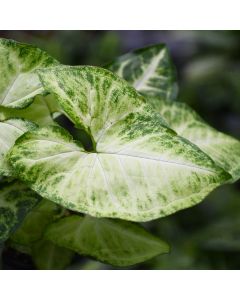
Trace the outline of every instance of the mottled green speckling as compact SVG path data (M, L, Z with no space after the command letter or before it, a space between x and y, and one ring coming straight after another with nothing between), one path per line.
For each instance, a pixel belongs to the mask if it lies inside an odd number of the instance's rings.
M199 202L216 187L231 177L231 176L215 164L212 159L203 152L199 148L169 129L160 114L154 111L136 91L123 80L109 71L94 67L57 67L41 70L40 77L45 89L54 95L65 114L78 126L86 128L93 139L95 149L90 153L84 150L82 146L72 140L71 136L59 127L55 126L46 127L24 134L17 142L10 152L9 159L15 170L23 180L44 197L73 210L99 217L119 218L136 221L147 221L171 214L181 209L189 207Z
M13 146L17 138L21 136L26 131L35 129L36 125L28 121L27 121L20 119L11 119L1 122L0 120L0 175L3 176L12 176L13 174L12 169L9 165L7 161L6 156L11 147Z
M0 106L15 108L23 108L29 105L33 101L33 97L38 94L42 94L44 91L36 73L35 70L39 68L44 68L50 66L56 65L59 63L45 52L34 46L16 42L16 41L4 39L0 39Z
M27 188L25 184L15 181L7 184L0 184L0 243L8 239L10 234L19 226L28 212L36 205L40 198L37 194L28 188Z
M169 247L167 243L149 233L142 227L136 224L124 221L107 219L101 218L101 219L90 217L71 216L62 219L53 224L48 227L44 237L62 247L68 248L80 254L95 258L103 262L117 266L127 266L139 263L161 254L169 252Z
M88 132L93 135L96 140L111 126L131 113L147 110L150 108L145 102L144 98L137 93L135 89L131 87L123 80L111 72L102 68L90 67L78 67L61 66L57 67L39 70L40 79L46 91L54 95L59 103L64 112L78 127L83 128ZM162 124L166 123L162 118Z
M240 141L216 130L204 122L200 116L184 103L171 103L154 98L149 98L149 101L153 106L165 119L168 123L170 127L174 129L179 134L198 146L202 150L206 153L222 168L232 175L232 179L230 181L234 182L240 178Z
M118 58L105 67L126 80L142 94L148 96L158 96L165 100L175 100L178 90L177 86L176 73L175 68L171 61L168 50L164 44L159 44L136 50L126 54Z

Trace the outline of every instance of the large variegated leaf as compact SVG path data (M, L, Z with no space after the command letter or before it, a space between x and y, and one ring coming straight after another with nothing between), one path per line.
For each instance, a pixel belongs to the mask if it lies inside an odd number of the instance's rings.
M26 185L19 182L15 181L8 184L5 183L0 186L0 242L5 241L13 231L17 228L24 218L27 213L36 205L39 200L39 196L34 192L25 186Z
M131 52L120 57L105 67L107 68L126 80L140 92L145 95L150 96L158 96L163 99L169 100L173 100L176 98L177 92L176 74L175 69L172 63L167 49L165 45L161 44L151 46Z
M12 171L6 159L6 155L11 147L13 146L17 138L27 131L36 128L36 127L33 123L19 119L10 119L0 123L0 175L8 176L12 176Z
M157 255L169 252L169 246L164 242L158 238L152 235L139 225L124 221L107 219L101 219L89 217L71 216L62 219L49 226L46 232L45 237L58 245L72 250L82 255L90 256L107 263L118 266L126 266L136 264L151 258Z
M21 118L32 121L37 124L41 126L45 126L47 125L54 124L53 118L52 118L50 109L48 105L48 97L50 96L43 96L39 95L34 98L34 99L33 103L25 109L20 109L22 110L12 108L0 107L0 121L2 121L6 120L10 118Z
M74 210L100 217L113 217L139 221L145 221L167 215L200 202L210 191L230 177L227 173L217 166L206 154L165 126L160 114L153 111L139 94L123 80L107 70L90 67L65 67L49 69L41 72L41 80L48 91L55 94L64 112L77 126L85 128L93 138L94 152L86 152L82 146L72 140L72 137L59 127L51 126L27 133L17 141L9 156L10 161L21 178L30 184L32 188L44 197Z
M144 161L143 170L148 173L143 177L144 173L140 173L141 178L137 177L141 165L142 155L139 159L126 155L127 162L122 157L124 165L122 167L118 158L115 160L114 154L108 158L108 154L87 153L77 144L73 142L69 136L62 130L57 127L48 127L28 134L19 140L14 148L10 159L16 168L15 171L19 170L20 177L32 184L30 185L43 196L75 210L101 216L118 216L123 218L142 219L156 217L160 214L169 212L164 210L159 212L159 208L149 214L144 215L144 207L141 207L141 203L153 207L154 203L147 201L143 198L149 194L155 197L155 203L164 208L164 204L168 202L167 197L163 199L164 194L170 191L169 196L174 197L174 192L171 191L171 186L167 185L168 179L164 180L165 187L169 187L167 191L162 190L161 194L155 195L150 188L151 183L153 192L158 191L161 180L166 176L173 181L177 171L177 178L182 179L184 175L193 175L196 180L198 168L178 163L173 163L164 161L162 166L156 163L154 159L152 164L148 165L148 160ZM202 181L194 181L193 184L197 183L201 184L199 192L203 189L203 195L206 191L205 188L210 189L217 185L216 178L221 179L221 173L214 169L203 169L199 166L199 173L202 177ZM161 175L160 170L165 168L172 171L171 175L166 172ZM179 193L186 195L188 191L181 191L182 182L179 182ZM201 199L201 195L190 195L194 199ZM155 172L156 178L152 178L151 172ZM191 182L185 183L185 187L191 186ZM128 175L130 182L126 181L126 172ZM122 194L125 188L127 194ZM194 203L187 202L186 206ZM129 189L130 185L134 190ZM213 182L208 182L208 180L213 180ZM110 193L113 189L114 194ZM134 202L136 198L137 203Z
M216 130L208 125L189 107L185 104L181 103L170 103L166 101L159 101L159 99L148 99L154 107L165 119L168 123L178 134L186 138L196 145L206 153L220 166L232 175L232 181L235 181L240 178L240 141Z
M59 64L56 60L51 57L45 52L33 46L16 42L12 40L0 39L0 105L5 107L20 108L26 107L31 103L34 96L44 92L35 70L38 68L42 68Z

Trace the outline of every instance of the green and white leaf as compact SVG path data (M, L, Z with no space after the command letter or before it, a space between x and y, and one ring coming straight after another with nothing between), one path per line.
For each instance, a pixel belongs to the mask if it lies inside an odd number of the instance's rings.
M0 106L15 108L23 108L27 106L31 103L34 96L44 93L44 90L35 71L37 69L56 65L59 63L45 52L34 46L17 42L12 40L0 39Z
M34 192L28 188L27 188L25 184L15 181L8 184L5 183L0 186L0 243L8 239L10 234L18 227L23 220L27 213L36 205L39 200L39 196Z
M40 241L34 244L32 248L32 258L38 270L63 270L70 265L74 255L74 252L68 249L60 247L49 241L44 240L40 240Z
M144 95L151 96L158 96L162 99L169 100L175 100L178 91L176 73L175 68L171 61L167 47L163 44L159 44L136 50L126 54L118 58L106 67L107 68L130 83L137 90Z
M222 168L232 175L231 181L237 181L240 177L240 141L216 130L204 122L199 115L190 108L190 107L183 103L170 103L166 101L159 101L159 99L148 99L154 107L165 119L168 123L170 127L174 129L179 134L198 146L202 150L206 153Z
M29 130L32 130L37 127L33 123L19 119L11 119L1 122L0 120L0 176L9 176L13 175L12 173L12 169L8 163L6 157L7 154L10 149L14 144L17 138L19 137L25 132Z
M151 108L138 93L123 80L107 70L91 67L60 67L41 71L41 79L46 90L56 95L60 105L65 113L78 127L85 128L93 139L95 148L93 152L86 152L79 143L73 141L72 137L62 128L55 126L46 127L27 133L17 141L8 158L14 167L16 173L43 197L73 210L99 217L107 217L118 218L136 221L146 221L165 216L198 203L210 192L220 184L231 177L215 164L212 160L197 147L179 136L173 131L166 127L162 117Z
M145 221L172 213L182 208L190 206L202 200L202 198L222 181L229 177L198 149L182 140L175 135L173 137L165 132L163 142L158 138L151 146L158 147L159 152L155 152L153 147L147 152L149 143L140 144L141 148L133 148L133 154L128 150L127 154L120 155L113 152L88 153L61 128L56 126L42 128L27 133L17 141L10 154L10 160L14 167L14 171L36 191L42 196L73 210L101 217L107 216L140 221ZM181 152L188 151L185 155L180 157L185 160L181 162L175 152L177 146ZM172 160L166 159L165 154L172 154ZM194 154L187 159L188 152ZM165 150L160 152L161 147ZM167 143L167 148L163 146Z
M117 266L126 266L136 264L149 259L157 255L169 252L169 246L165 242L149 233L142 227L136 224L124 221L108 219L76 216L71 216L62 219L50 225L46 231L45 238L62 247L70 249L82 255L93 257L103 262Z

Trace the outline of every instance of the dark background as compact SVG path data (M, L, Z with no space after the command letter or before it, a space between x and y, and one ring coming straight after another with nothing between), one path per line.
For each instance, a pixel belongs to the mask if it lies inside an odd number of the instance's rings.
M217 129L240 139L240 31L235 31L0 31L0 37L11 38L19 41L33 44L45 50L64 64L77 65L93 65L102 66L118 56L134 49L157 43L166 43L169 49L178 72L179 86L179 101L187 102L194 109L208 122ZM200 204L192 208L178 212L168 217L151 222L145 224L151 231L169 242L172 249L171 254L163 255L137 266L133 267L139 269L240 269L240 181L234 184L222 186L213 192ZM81 258L76 260L71 268L99 269L112 268L97 262Z

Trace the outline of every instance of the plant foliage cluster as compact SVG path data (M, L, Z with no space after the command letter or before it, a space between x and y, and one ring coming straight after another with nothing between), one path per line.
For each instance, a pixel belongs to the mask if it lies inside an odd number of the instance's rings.
M214 129L186 104L176 101L178 92L176 73L165 45L160 44L137 50L120 57L103 68L90 66L64 66L43 51L33 46L16 42L12 40L0 39L0 225L0 242L2 248L7 245L31 256L38 269L64 269L71 263L76 253L85 256L89 256L111 265L122 267L139 263L161 254L169 253L169 244L151 233L141 223L166 216L199 203L212 191L221 185L237 181L240 176L240 141Z

